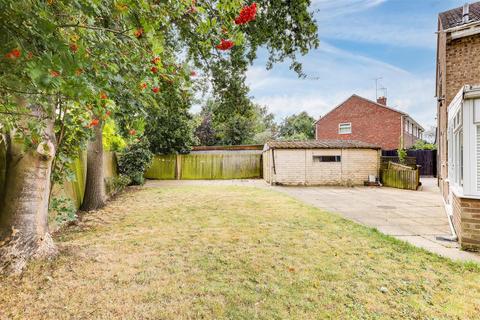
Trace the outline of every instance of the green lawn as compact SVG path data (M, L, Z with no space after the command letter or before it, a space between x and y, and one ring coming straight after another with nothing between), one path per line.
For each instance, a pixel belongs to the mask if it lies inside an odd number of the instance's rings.
M85 216L83 222L56 236L61 252L58 258L50 262L34 262L21 278L0 278L0 318L37 319L60 319L64 318L97 319L312 319L478 319L480 312L480 269L477 265L454 263L302 203L283 194L259 189L239 187L209 187L204 186L138 190L126 193L110 203L104 210Z

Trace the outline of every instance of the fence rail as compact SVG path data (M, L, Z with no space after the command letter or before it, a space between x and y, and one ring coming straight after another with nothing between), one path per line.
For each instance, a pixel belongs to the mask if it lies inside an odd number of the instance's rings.
M390 162L395 163L400 163L400 160L398 156L382 156L381 159L381 165L380 169L387 169L388 167ZM415 157L406 156L405 160L405 164L413 169L417 169L417 161Z

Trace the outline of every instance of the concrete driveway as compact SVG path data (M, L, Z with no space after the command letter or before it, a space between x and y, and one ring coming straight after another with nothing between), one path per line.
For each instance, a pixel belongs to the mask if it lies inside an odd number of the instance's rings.
M337 187L273 187L302 201L331 212L337 213L346 218L369 227L373 227L384 233L454 260L475 261L480 262L480 255L459 250L459 243L439 239L438 237L451 237L451 231L438 187L434 178L422 178L422 188L418 191L404 190L384 187L380 188L364 187L347 188Z
M425 178L421 180L423 185L420 191L401 190L392 188L360 187L349 188L343 187L294 187L270 186L262 180L224 180L206 181L202 180L164 181L148 181L147 186L203 185L233 185L252 186L262 188L271 189L285 193L304 202L325 210L339 214L344 217L366 226L377 228L379 231L454 260L475 261L480 262L480 255L459 250L458 243L438 239L439 236L451 236L451 232L440 194L434 178Z

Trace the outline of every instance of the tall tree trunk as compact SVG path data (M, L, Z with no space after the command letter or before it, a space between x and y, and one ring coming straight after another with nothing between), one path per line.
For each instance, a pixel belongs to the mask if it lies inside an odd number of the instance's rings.
M94 127L94 139L88 143L87 160L87 171L85 193L82 205L80 210L87 211L99 209L105 206L106 198L106 193L103 169L103 154L102 127L103 123L101 121L98 125Z
M16 141L13 134L7 135L7 167L4 198L0 200L0 273L20 273L30 258L42 258L55 255L57 251L48 229L48 209L50 185L50 176L52 168L52 162L55 155L53 121L48 120L43 139L35 150L25 150L21 141ZM43 115L40 107L32 107L34 114Z

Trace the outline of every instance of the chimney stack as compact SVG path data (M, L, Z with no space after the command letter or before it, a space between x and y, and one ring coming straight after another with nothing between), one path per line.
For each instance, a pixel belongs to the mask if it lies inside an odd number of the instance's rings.
M462 21L464 23L468 23L469 21L469 3L465 3L463 7L463 13L462 18L463 16Z
M387 106L387 98L384 96L380 97L377 98L377 103L382 105Z

